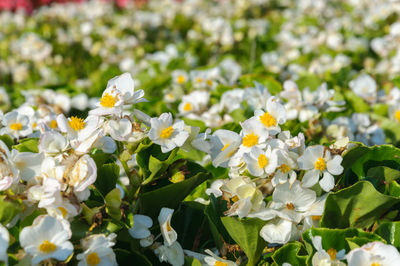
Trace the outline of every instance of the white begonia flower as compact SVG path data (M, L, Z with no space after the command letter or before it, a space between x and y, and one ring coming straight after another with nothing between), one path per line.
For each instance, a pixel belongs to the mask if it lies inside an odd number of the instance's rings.
M92 148L95 148L101 150L105 153L111 154L115 152L117 148L117 145L113 138L112 138L108 136L98 137L97 139L93 144ZM127 140L130 141L130 140L131 139Z
M328 195L328 193L326 193L320 197L317 198L315 202L311 205L307 211L303 213L303 218L304 216L303 223L302 232L303 232L312 227L318 228L319 226L319 222L322 217L324 210L326 198Z
M67 134L67 138L72 142L71 144L73 145L73 142L81 142L88 138L99 126L100 122L99 118L95 116L89 116L85 119L76 117L77 116L72 116L67 119L63 114L57 115L57 124L60 131Z
M3 118L2 119L2 123L4 127L0 130L0 134L7 134L14 138L26 137L27 136L32 133L32 126L30 125L30 121L28 116L19 113L19 112L15 111L11 111L11 112L5 114Z
M174 83L181 85L187 82L189 78L189 77L186 71L182 70L174 70L172 73L172 79Z
M115 239L117 235L113 233L107 236L103 234L97 234L91 235L81 240L81 244L83 248L84 252L77 255L77 259L79 260L78 266L85 266L100 265L98 266L118 265L116 260L116 256L112 248L115 244Z
M32 226L28 226L22 229L19 236L19 240L26 253L32 256L32 263L37 264L42 261L51 258L61 261L65 261L73 252L73 247L72 243L68 241L72 235L69 224L66 220L60 220L50 216L46 215L44 216L40 216L35 219Z
M89 100L87 94L83 93L81 93L77 95L73 97L72 97L71 101L71 105L72 107L81 111L83 111L87 108L88 108L89 103L88 102Z
M270 134L274 135L280 132L281 129L280 129L279 125L285 123L286 121L286 112L285 107L281 104L279 103L279 99L273 96L267 100L266 108L266 112L262 111L261 109L255 110L254 114L263 126L267 129Z
M96 103L97 107L89 112L90 115L102 116L111 115L120 115L123 110L123 105L129 105L145 101L147 100L143 98L144 94L143 90L134 91L134 81L129 73L125 73L121 75L116 77L108 81L107 87L103 93L99 103Z
M177 239L177 234L175 230L171 227L171 220L174 210L172 209L163 207L160 212L158 219L160 226L160 230L162 235L164 239L164 245L167 246L171 246Z
M148 134L149 138L155 143L161 146L162 153L168 152L172 150L176 147L181 147L185 142L189 136L189 133L185 129L185 125L183 121L178 121L173 124L171 113L164 113L158 118L152 118L150 122L151 122L151 128Z
M108 133L114 139L118 141L127 141L131 135L132 131L132 122L127 118L121 118L123 119L115 120L108 120L105 124L105 131L106 135Z
M151 228L153 224L153 222L151 218L145 215L144 215L137 214L133 216L133 224L132 228L129 229L129 232L132 237L136 239L143 239L149 237L151 234L149 228Z
M13 184L17 183L19 180L19 171L12 159L12 157L9 150L7 146L4 142L0 140L0 191L3 191L8 189Z
M54 131L47 131L41 135L38 146L39 152L42 153L49 155L61 154L67 150L69 146L69 142L68 141L63 135L58 132Z
M308 210L312 204L316 201L316 195L315 191L302 187L300 182L296 180L293 184L287 182L276 187L272 195L272 201L269 207L278 210L277 215L284 219L287 219L297 223L301 221L302 217L302 213Z
M28 181L33 178L40 175L41 171L41 166L44 159L44 154L42 153L20 152L16 150L12 150L11 155L12 160L14 163L15 167L19 170L20 178L25 181Z
M221 266L237 266L237 264L231 261L223 259L219 257L209 249L206 249L205 252L210 256L205 256L204 259L203 259L206 264L206 265L211 266L216 266L214 265Z
M350 80L349 86L355 94L370 102L375 102L377 98L377 85L374 79L370 76L366 74L363 74L351 81Z
M229 160L235 154L239 147L241 143L241 139L240 135L235 132L223 129L219 129L214 132L210 137L211 145L211 156L212 162L214 167L224 167L224 168L228 167Z
M291 153L284 150L279 149L278 151L277 149L278 166L273 178L272 177L271 183L273 186L277 186L278 184L282 184L288 181L292 185L295 181L297 176L295 171L293 171L297 169L297 164L295 160L291 157ZM288 179L289 176L289 181Z
M354 249L349 252L346 257L348 265L354 266L358 266L371 265L375 266L379 265L384 266L397 266L400 260L400 256L399 252L395 247L391 245L387 245L381 242L375 241L377 242L371 242L366 244L359 248Z
M277 167L278 158L277 155L277 150L272 150L270 146L266 149L268 150L264 151L257 147L252 147L249 153L244 153L244 159L247 165L247 168L251 174L258 177L260 176L265 177L273 173Z
M208 196L209 195L213 194L216 198L222 196L221 186L225 183L225 181L220 179L216 179L211 185L209 189L208 187L205 192Z
M333 248L331 248L326 251L323 249L322 244L322 237L320 236L314 236L316 237L312 237L312 242L314 247L317 251L314 255L312 259L312 265L314 266L325 265L330 266L328 265L335 266L344 266L347 265L339 260L341 260L345 259L345 250L343 249L339 251L337 251Z
M77 207L71 203L68 199L63 198L60 191L55 191L55 193L53 194L55 201L49 205L43 206L42 207L46 208L47 213L51 216L61 219L71 220L73 218L77 215L79 214ZM44 205L42 200L40 201L41 205Z
M191 119L200 119L200 117L195 114L199 114L206 110L209 101L210 95L210 93L206 91L194 91L189 94L182 97L182 102L179 104L178 109L180 114L184 114L186 116Z
M241 123L242 130L241 130L240 134L242 138L242 143L241 148L248 150L255 146L260 148L264 148L265 147L265 143L268 137L268 132L265 127L261 125L257 119L257 118L253 117Z
M92 184L96 181L97 175L97 169L95 161L87 154L81 157L75 162L71 171L68 177L68 185L73 187L74 191L81 192L85 190Z
M267 223L260 231L260 235L263 239L269 243L284 244L299 237L299 234L297 229L295 225L290 221L285 220L283 219L279 219L279 220L272 222Z
M9 244L10 237L9 236L8 230L0 223L0 261L6 262L5 263L7 266L8 264L8 256L7 251Z
M162 262L164 261L169 263L174 266L180 266L184 265L184 253L182 248L180 244L176 241L169 245L162 245L155 249L154 252L158 257L161 263Z
M343 172L343 168L341 165L343 158L339 155L335 155L332 159L330 152L320 145L316 145L307 148L302 156L301 155L298 159L299 168L307 171L303 177L302 183L304 187L310 187L314 185L318 182L320 175L323 175L323 177L319 182L320 186L324 191L328 192L334 187L335 181L333 175L338 175Z

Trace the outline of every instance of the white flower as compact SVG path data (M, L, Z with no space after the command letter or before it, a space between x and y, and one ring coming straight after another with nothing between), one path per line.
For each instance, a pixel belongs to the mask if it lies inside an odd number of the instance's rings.
M175 230L171 227L171 221L172 215L174 211L173 209L163 207L160 212L158 219L160 226L161 233L164 239L164 245L167 246L171 246L177 239L177 234Z
M184 253L182 248L180 244L176 241L175 242L170 245L171 246L163 245L159 246L158 248L154 250L154 252L159 258L160 262L166 261L167 262L174 266L180 266L184 264Z
M75 141L78 142L84 141L86 139L98 128L99 122L99 118L95 116L88 116L85 120L72 115L68 120L63 114L57 115L57 124L60 131L67 134L67 138L73 142Z
M254 114L258 119L263 126L268 130L270 134L274 135L280 132L280 128L279 125L285 123L286 121L286 112L285 107L281 104L279 102L278 98L274 97L270 97L267 101L266 108L266 112L262 111L261 109L255 110Z
M0 130L0 134L7 134L13 137L14 138L25 137L32 133L32 126L31 128L29 117L20 113L16 111L12 111L4 115L3 120L2 118L2 123L4 127Z
M41 166L44 159L44 154L42 153L20 152L16 150L12 150L11 156L16 168L19 170L19 173L22 180L27 181L41 174Z
M8 250L9 240L9 234L6 228L0 223L0 261L4 261L7 266L8 261L7 248Z
M171 113L164 113L158 118L152 118L150 122L151 122L151 128L148 135L151 140L155 143L161 146L161 149L163 153L169 152L176 147L181 147L189 136L189 133L184 129L185 125L183 121L178 121L173 124L172 117Z
M331 190L334 186L335 181L333 175L338 175L343 172L343 168L341 165L342 160L342 156L336 155L332 158L330 152L324 149L324 147L320 145L316 145L307 148L302 156L298 160L299 168L307 171L303 177L302 183L306 187L310 187L314 185L318 182L320 175L323 175L323 177L319 182L322 189L327 192Z
M299 181L296 180L292 185L288 182L277 186L274 191L272 197L272 202L269 207L280 211L276 214L282 218L290 220L297 223L301 220L303 212L307 211L310 207L316 200L316 193L312 190L302 187Z
M208 249L204 251L210 256L205 256L203 260L207 264L205 265L212 266L218 265L223 266L237 266L237 264L231 261L223 259L219 257L210 250Z
M149 228L152 227L153 223L152 219L150 217L143 215L137 214L133 216L133 227L129 229L129 232L132 237L136 239L143 239L149 237L151 234Z
M266 151L261 150L260 148L256 147L251 148L250 152L244 154L244 159L247 165L247 168L252 175L257 176L262 176L264 177L273 173L277 166L277 154L276 150L272 150L269 145Z
M278 164L277 170L274 175L274 176L271 181L272 185L275 186L279 184L282 184L288 181L288 176L289 178L289 184L293 184L296 179L297 176L295 171L293 170L297 169L297 164L295 160L291 157L291 153L288 152L280 149L281 150L277 150Z
M387 245L381 242L371 242L366 244L359 248L354 249L349 252L346 257L348 265L354 266L375 265L393 266L397 266L400 260L400 255L398 251L395 247L391 245Z
M69 146L68 140L62 135L58 132L54 131L50 131L43 133L40 138L38 146L39 152L52 155L56 154L60 154L66 151Z
M231 157L235 154L239 147L241 142L241 137L235 132L227 130L221 129L216 131L210 136L211 146L211 156L212 162L214 167L228 167L228 163Z
M363 74L351 81L350 80L349 86L355 94L356 94L361 97L370 102L375 102L377 98L377 85L374 79L370 76L366 74Z
M196 115L193 114L199 114L206 110L208 103L210 95L210 93L206 91L194 91L189 94L182 97L182 102L179 104L178 109L180 114L185 114L188 118L193 119L199 119L201 118Z
M117 263L115 254L112 248L115 244L115 239L117 235L113 233L106 237L104 234L99 234L91 235L81 240L81 242L84 252L77 255L77 259L79 260L78 266L104 265L118 265Z
M298 238L298 232L296 226L290 221L289 221L282 219L277 220L279 221L271 222L267 223L260 231L260 235L263 239L269 243L285 244L290 241Z
M242 146L246 151L254 146L256 146L260 148L264 148L265 147L265 143L268 137L268 132L265 128L265 127L261 125L255 117L253 117L241 123L242 130L241 130L240 134L242 138Z
M68 184L74 188L74 191L81 192L88 188L92 184L96 181L97 175L97 168L94 160L90 156L86 154L79 158L74 164L68 179Z
M0 140L0 191L3 191L9 188L13 183L17 183L19 179L19 171L18 169L15 165L12 159L9 151L7 146L4 142Z
M324 265L329 266L344 266L347 265L339 260L344 260L345 256L345 250L343 249L339 251L337 251L333 248L331 248L326 251L323 249L322 244L322 237L320 236L314 236L316 237L312 237L312 242L314 247L317 251L314 255L312 259L312 265L315 266L320 266Z
M32 226L28 226L22 229L19 236L19 240L22 247L24 248L25 252L32 256L32 263L35 264L47 259L52 258L62 261L66 260L73 252L73 247L72 243L68 241L71 236L71 232L68 221L60 220L50 216L46 215L44 216L40 216L35 219Z
M123 119L115 120L108 120L105 125L105 132L109 134L114 139L118 141L127 141L131 135L132 131L132 123L129 119L125 118L121 118Z

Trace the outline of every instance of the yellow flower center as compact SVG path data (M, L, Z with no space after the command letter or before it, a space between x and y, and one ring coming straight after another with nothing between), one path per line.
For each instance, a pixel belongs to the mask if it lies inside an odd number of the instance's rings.
M84 120L81 118L77 118L79 117L72 116L69 121L68 123L70 127L74 129L76 131L78 131L84 128L85 124Z
M237 202L239 199L239 197L237 195L233 197L230 199L234 202Z
M177 78L177 82L180 84L184 83L185 81L185 77L183 75L179 75Z
M260 154L258 158L258 164L260 168L264 168L268 163L268 159L267 158L264 154Z
M167 233L168 232L172 231L172 229L168 220L166 225L167 229Z
M197 77L195 81L198 83L202 83L203 81L204 80L200 77L198 77L198 79Z
M32 127L35 128L37 127L37 123L35 122L33 122Z
M162 130L162 131L160 135L161 138L165 139L170 137L173 132L173 129L171 125L170 127L168 127Z
M225 144L221 149L221 152L225 150L230 144L231 143L229 143Z
M286 165L287 164L283 164L277 168L280 170L285 174L289 172L291 170L290 166Z
M187 103L185 104L183 109L185 110L183 111L191 111L192 109L192 105L189 103Z
M287 203L286 206L286 208L290 210L294 210L295 208L294 204L292 203Z
M107 108L111 108L114 107L115 103L117 102L118 98L113 96L108 93L106 93L100 100L101 107L102 106Z
M400 110L397 110L394 115L394 117L398 120L396 121L400 122Z
M379 262L374 262L370 264L372 265L370 266L380 266Z
M215 262L214 266L228 266L228 264L224 262L219 261L215 261Z
M101 260L96 252L92 252L94 253L90 253L87 257L86 262L87 260L87 264L92 265L98 265L101 261Z
M206 80L206 84L209 86L212 86L213 85L213 81L211 80Z
M56 245L52 243L47 240L46 240L39 246L39 250L44 253L49 253L54 252L57 248L57 246Z
M322 171L324 171L326 167L326 164L324 159L320 157L316 160L315 165L315 169Z
M321 216L315 215L317 216L311 216L312 220L317 221L321 219L323 217Z
M10 129L18 131L22 129L22 124L20 123L13 123L10 125Z
M56 120L52 120L49 125L51 125L49 126L53 129L57 128L58 124L57 126L57 121Z
M277 121L276 120L272 115L267 112L264 113L264 114L259 117L261 122L262 122L262 124L266 127L276 126L277 125Z
M68 212L65 208L60 206L60 207L57 208L60 210L60 211L64 219L68 213Z
M251 147L257 144L258 142L258 136L253 133L251 133L244 136L242 141L243 145L247 147Z
M331 260L335 260L336 259L337 251L333 248L331 248L327 250L328 255L329 255Z

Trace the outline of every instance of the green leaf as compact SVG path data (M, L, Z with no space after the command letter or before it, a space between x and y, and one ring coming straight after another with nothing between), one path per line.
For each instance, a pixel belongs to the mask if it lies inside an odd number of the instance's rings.
M5 199L5 197L0 197L0 223L5 225L12 221L14 217L18 214L22 212L22 208L20 204L16 201L10 201Z
M387 222L380 224L378 228L375 231L376 234L380 236L387 241L387 243L392 245L396 247L398 249L400 249L400 221L395 221L397 222Z
M368 168L367 176L367 180L374 184L374 185L379 191L383 192L385 188L385 184L387 184L400 178L400 171L384 166L380 166L376 167L373 167L369 169Z
M232 238L243 250L248 257L248 261L247 265L255 265L260 258L263 250L268 244L260 237L259 232L266 222L260 219L256 218L248 218L240 219L236 217L222 217L221 220L229 234Z
M391 181L393 182L390 182L389 186L388 193L390 196L399 197L400 197L400 185L395 181Z
M119 189L117 188L115 188L108 193L105 198L106 208L106 212L113 218L119 220L121 217L121 212L120 208L121 202L121 193Z
M276 251L273 253L272 258L277 265L283 265L283 263L289 263L292 265L296 265L300 266L302 265L306 265L306 261L308 256L304 255L300 255L300 253L305 253L304 247L301 243L296 241L296 242L287 243L287 244L280 248Z
M13 145L14 145L14 142L12 138L8 135L1 135L0 138L0 140L4 142L7 146L9 150L11 150Z
M101 192L103 196L108 194L111 190L115 188L119 175L120 168L119 167L116 163L111 163L107 164L103 164L100 168L97 169L97 178L94 184L97 189Z
M21 152L29 152L38 153L38 146L39 138L28 138L20 140L20 144L12 146L12 148L17 150Z
M372 112L371 117L372 119L376 120L379 127L383 129L385 133L386 137L388 143L395 143L400 141L400 123L391 119L387 118L387 115L381 115L373 113Z
M82 208L82 212L87 223L90 225L93 223L93 216L97 213L102 209L102 207L98 207L90 208L84 203L81 203Z
M350 90L346 90L344 93L345 98L355 112L360 113L368 112L370 108L370 107L361 97L357 96L354 92Z
M201 265L200 261L193 257L185 256L184 266L201 266L202 264Z
M369 227L386 212L393 206L400 201L400 198L385 195L378 192L370 182L366 181L361 181L349 187L334 193L329 194L326 200L324 213L320 222L321 227L336 228L360 227L362 228Z
M141 194L139 198L140 213L153 217L157 217L159 212L162 207L167 207L171 208L176 209L181 202L191 193L193 189L208 179L210 175L207 173L200 172L194 176L180 182L167 185L157 189L147 192Z

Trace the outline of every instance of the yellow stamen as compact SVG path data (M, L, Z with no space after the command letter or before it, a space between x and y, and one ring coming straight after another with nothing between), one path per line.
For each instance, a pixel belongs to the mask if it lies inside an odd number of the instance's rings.
M258 118L260 118L260 120L265 127L270 127L275 126L277 125L277 121L276 120L272 115L267 112L266 112Z
M195 81L198 83L202 83L203 81L204 80L200 77L198 77L198 79L197 77Z
M162 130L162 131L160 135L161 138L165 139L170 137L173 132L173 129L171 125L170 127L168 127Z
M60 207L57 208L60 210L60 211L64 219L68 213L68 212L65 208L60 206Z
M52 243L47 240L46 240L39 246L39 250L44 253L49 253L54 252L57 248L57 246L56 245Z
M237 202L239 199L239 197L237 196L235 196L230 199L234 202Z
M286 206L286 208L290 210L294 210L295 208L294 204L292 203L287 203Z
M13 123L10 125L10 129L18 131L22 129L22 124L20 123Z
M371 266L380 266L380 263L378 262L375 262L371 263Z
M32 127L35 128L37 127L37 123L35 122L33 122Z
M326 167L326 164L324 159L320 157L316 160L315 165L315 169L322 171L324 171Z
M177 78L177 82L180 84L184 83L185 81L185 77L183 75L179 75Z
M186 103L183 108L185 112L186 111L191 111L192 109L192 105L190 103Z
M215 261L214 266L228 266L228 264L224 262L219 261Z
M79 117L72 116L68 122L69 126L75 130L76 131L78 131L84 128L85 124L84 120L81 118L77 118Z
M321 219L323 217L321 216L311 216L312 220L317 221Z
M285 174L289 172L291 170L290 166L286 165L287 164L283 164L277 168L280 170Z
M229 143L225 144L221 149L221 152L225 150L230 144L231 143Z
M266 165L267 167L268 161L267 157L263 154L260 154L258 158L258 164L260 168L264 168Z
M211 80L206 80L206 84L209 86L212 86L213 85L213 81Z
M337 251L335 249L331 248L327 250L327 252L329 255L331 260L335 260L336 259Z
M167 233L168 232L172 231L172 229L168 220L166 225L167 229Z
M88 255L86 260L88 265L98 265L101 261L101 260L96 252L93 252Z
M115 103L117 102L118 98L113 96L108 93L106 93L100 100L101 107L102 106L107 108L111 108L114 107Z
M394 115L394 117L398 120L396 121L400 122L400 110L397 110Z
M250 133L243 137L242 144L243 142L243 146L250 147L251 147L257 144L258 142L258 136L253 133Z
M49 126L53 129L57 128L58 125L56 120L52 120L49 125L51 125Z

